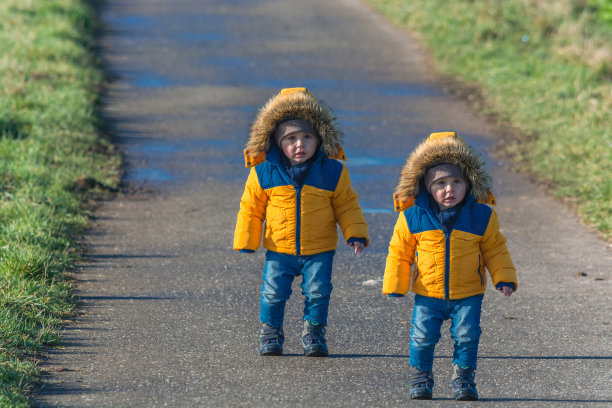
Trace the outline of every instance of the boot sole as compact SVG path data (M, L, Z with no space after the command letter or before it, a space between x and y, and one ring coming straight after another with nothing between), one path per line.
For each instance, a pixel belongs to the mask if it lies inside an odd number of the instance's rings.
M414 396L410 396L410 399L415 400L432 400L432 395L418 395Z
M410 399L417 400L431 400L433 396L432 392L420 392L418 393L410 394Z
M284 353L283 352L281 348L274 347L274 348L261 349L259 350L259 354L262 356L280 356Z
M304 350L304 355L307 357L327 357L329 353L327 352L329 351L320 348L317 348L309 350Z
M477 398L479 397L469 393L464 393L456 395L455 396L455 400L460 401L476 401L480 398Z

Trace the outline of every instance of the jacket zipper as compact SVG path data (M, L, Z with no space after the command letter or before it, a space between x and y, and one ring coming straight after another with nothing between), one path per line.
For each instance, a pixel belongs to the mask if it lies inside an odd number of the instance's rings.
M301 248L300 237L301 233L300 229L301 223L301 188L295 187L296 191L296 255L301 255L300 246Z
M448 231L446 231L443 225L439 221L435 215L433 215L434 219L436 220L445 236L445 269L444 284L445 300L449 300L450 296L450 286L449 282L450 276L450 236L452 232L453 228ZM434 213L430 210L427 210L432 214Z
M451 232L445 232L446 243L445 244L445 284L444 282L445 288L445 300L449 300L449 296L450 288L449 290L450 264L450 236Z

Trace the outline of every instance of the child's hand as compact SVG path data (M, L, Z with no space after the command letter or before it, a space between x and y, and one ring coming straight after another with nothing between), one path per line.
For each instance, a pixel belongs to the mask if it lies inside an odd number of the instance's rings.
M354 248L355 253L361 253L365 247L365 246L362 242L358 241L354 241L349 244L348 245Z
M511 296L514 290L510 287L506 286L502 286L496 289L499 290L497 291L503 292L504 296L508 297Z

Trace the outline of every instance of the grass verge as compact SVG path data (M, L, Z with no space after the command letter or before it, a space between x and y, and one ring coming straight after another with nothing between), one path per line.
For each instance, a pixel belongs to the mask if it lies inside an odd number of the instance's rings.
M0 50L0 141L0 377L1 383L0 406L30 406L29 394L40 373L36 363L37 352L59 341L58 327L72 309L70 286L64 281L64 274L79 257L78 239L88 222L87 202L105 190L103 186L115 187L118 182L119 156L113 153L111 144L101 136L101 124L95 112L103 77L97 63L94 49L95 13L86 0L3 0L0 4Z
M608 0L489 0L485 1L463 0L450 2L441 0L366 0L396 23L411 30L432 53L440 74L479 90L484 102L480 108L511 132L504 132L501 147L504 153L523 168L551 187L553 194L568 201L586 223L594 226L609 241L612 237L612 125L610 120L612 108L612 22L608 20L612 2Z

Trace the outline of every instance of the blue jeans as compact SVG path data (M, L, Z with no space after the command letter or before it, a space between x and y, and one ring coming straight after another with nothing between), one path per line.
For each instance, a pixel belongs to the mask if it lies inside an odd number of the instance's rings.
M439 342L441 326L444 320L451 319L450 333L454 341L453 364L457 364L465 368L476 369L479 339L482 331L480 326L481 308L483 295L478 295L456 300L447 300L415 295L415 303L413 311L410 346L410 365L425 371L432 371L435 345Z
M313 323L327 325L328 310L332 286L331 280L333 259L335 251L329 251L307 256L288 255L272 251L267 251L261 291L261 298L260 321L274 327L282 327L286 302L292 293L291 287L294 279L297 275L302 275L302 293L305 297L304 306L304 320L309 320Z

